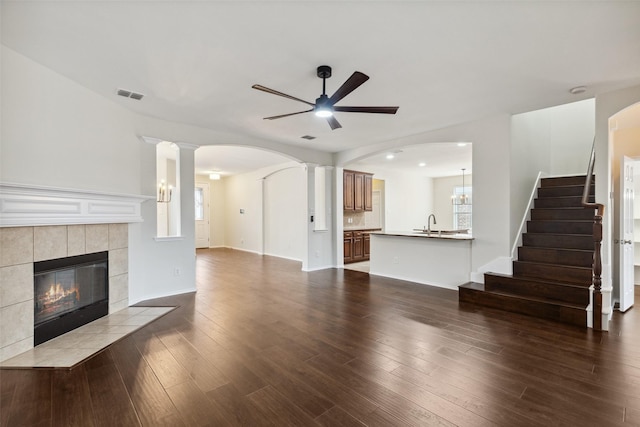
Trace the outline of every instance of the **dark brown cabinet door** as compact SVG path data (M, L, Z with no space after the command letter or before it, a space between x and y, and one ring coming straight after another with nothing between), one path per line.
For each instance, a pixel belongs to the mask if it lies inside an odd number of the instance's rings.
M364 242L362 233L358 232L354 232L353 243L352 250L353 248L353 260L364 260Z
M355 207L354 202L354 194L355 196L354 187L354 172L348 171L344 171L343 178L343 200L344 210L354 210Z
M343 248L344 254L344 263L352 261L353 257L353 240L352 233L350 232L345 232L344 235L344 244Z
M363 238L363 248L364 246L363 253L365 258L369 260L370 254L370 234L368 233L364 233Z
M372 189L373 175L368 173L346 170L343 171L343 211L372 211Z
M354 180L354 210L360 211L364 210L364 179L365 175L360 173L355 173Z
M373 204L372 197L372 185L373 177L370 175L364 175L364 211L372 211L373 209L372 202Z

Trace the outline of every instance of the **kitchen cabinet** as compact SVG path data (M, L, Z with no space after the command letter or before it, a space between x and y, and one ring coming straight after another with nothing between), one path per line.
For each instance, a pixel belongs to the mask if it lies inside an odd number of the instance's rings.
M351 232L345 232L344 235L344 246L343 244L344 258L345 262L351 261L353 258L353 233Z
M344 231L344 264L369 260L370 256L370 233L373 231L379 231L379 229L368 229L370 230Z
M355 210L354 200L355 194L354 186L355 178L355 173L352 171L347 171L345 170L343 174L343 188L344 210L352 211Z
M364 257L368 260L370 256L370 234L366 232L363 238L363 249Z
M343 173L343 207L344 211L373 211L372 194L372 188L373 174L362 172L346 170Z
M373 177L369 174L364 174L364 192L363 196L364 204L364 211L373 211L373 196L372 198L373 190L372 186L373 182Z
M364 260L364 249L363 232L353 232L353 261L359 261Z

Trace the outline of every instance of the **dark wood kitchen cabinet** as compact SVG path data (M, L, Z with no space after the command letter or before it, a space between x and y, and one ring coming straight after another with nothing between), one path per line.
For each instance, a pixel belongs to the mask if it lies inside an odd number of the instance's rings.
M372 187L373 175L368 173L348 170L343 171L343 207L344 211L372 211Z
M369 230L346 231L344 233L344 264L355 262L366 261L370 259L370 233L373 231L377 231L380 229L367 229Z
M351 232L344 232L344 244L343 248L344 254L344 262L347 262L353 259L353 233Z
M355 210L354 205L355 190L354 189L355 173L352 171L344 171L343 176L343 193L344 205L343 209L347 211L351 211Z
M364 257L368 260L370 256L370 233L365 233L363 237L363 251Z
M372 175L366 174L364 176L364 190L363 199L364 203L363 206L365 211L373 211L372 191L373 193L372 186L373 179Z

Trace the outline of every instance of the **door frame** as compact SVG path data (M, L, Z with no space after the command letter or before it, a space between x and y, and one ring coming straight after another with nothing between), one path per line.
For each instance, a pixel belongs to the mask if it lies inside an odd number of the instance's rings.
M203 188L203 209L206 234L206 240L207 242L205 246L199 246L198 231L198 220L194 219L194 244L196 249L201 248L209 248L211 240L210 211L210 183L201 181L196 181L194 185L194 193L197 188Z

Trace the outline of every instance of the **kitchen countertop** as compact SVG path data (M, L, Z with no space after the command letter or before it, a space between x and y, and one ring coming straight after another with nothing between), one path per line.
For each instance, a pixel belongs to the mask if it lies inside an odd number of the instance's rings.
M357 228L343 228L343 232L364 231L379 231L382 229L380 228L361 228L355 227Z
M473 236L469 234L462 233L456 234L443 234L439 235L437 232L433 232L430 234L421 232L401 231L383 232L372 232L371 235L384 236L414 237L419 238L437 239L456 240L473 240Z

